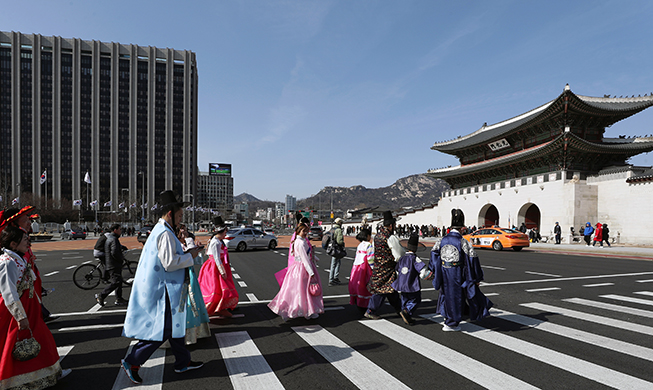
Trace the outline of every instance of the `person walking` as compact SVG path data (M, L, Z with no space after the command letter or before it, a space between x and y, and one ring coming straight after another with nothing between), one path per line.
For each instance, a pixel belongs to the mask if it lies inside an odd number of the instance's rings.
M214 234L209 242L207 250L208 258L201 268L198 279L202 293L207 312L211 315L217 315L228 318L233 316L230 310L235 309L239 301L239 295L235 287L232 274L228 251L226 246L223 241L226 235L228 229L220 215L213 220L215 228Z
M560 244L561 242L561 228L558 222L555 222L555 225L553 230L555 235L555 244Z
M122 269L124 261L123 252L123 248L119 240L122 232L120 224L113 224L110 228L111 234L106 238L105 248L106 264L105 269L109 276L110 284L99 294L95 294L95 298L97 302L101 307L105 307L105 300L114 290L116 295L115 306L126 306L129 302L122 297L122 286L123 282L122 273Z
M594 232L594 228L592 226L590 222L587 222L583 232L584 236L584 239L586 243L586 246L589 247L590 245L591 237Z
M192 361L190 353L185 347L186 321L186 297L184 291L186 268L193 266L193 259L200 253L200 247L195 247L184 253L181 243L175 235L175 227L182 221L183 209L189 203L179 202L171 189L160 193L161 217L152 230L143 248L132 288L132 298L128 307L122 334L125 337L138 339L131 352L125 359L121 360L121 366L130 380L137 384L143 383L139 373L140 367L165 341L169 341L175 358L174 368L176 373L182 373L203 367L203 363Z
M397 276L396 280L392 284L392 288L399 292L401 297L401 307L400 316L407 325L413 325L415 321L412 318L417 307L421 302L420 272L427 266L415 253L417 250L419 239L418 234L414 234L409 237L406 254L399 259L396 266Z
M376 320L381 318L376 313L387 298L397 314L401 313L401 304L398 292L393 289L392 284L396 278L396 260L402 257L405 253L399 242L398 238L394 234L396 220L392 215L392 211L385 211L383 214L383 224L374 238L375 261L370 284L370 291L373 295L369 302L368 309L364 315L367 318Z
M450 231L447 235L436 241L432 250L428 268L434 273L433 285L435 290L439 291L439 295L436 312L445 318L443 331L460 331L459 323L462 319L463 313L468 306L469 316L472 321L489 316L489 310L494 304L480 291L479 284L483 279L483 272L477 255L471 243L462 237L459 231L464 225L464 213L458 209L453 209Z
M102 279L103 282L108 283L110 275L106 268L106 257L105 248L106 242L111 233L110 228L105 231L101 232L100 237L96 241L93 252L94 257L100 261L101 265L101 269L103 270Z
M290 245L295 260L288 270L278 293L268 305L271 310L285 321L295 318L315 319L324 311L321 283L316 263L317 259L311 252L307 236L309 229L305 224L299 224L295 230L295 239Z
M343 251L336 250L336 254L337 253L347 254L344 250L345 245L344 240L342 229L343 219L337 217L334 221L335 226L332 230L332 236L333 244L343 249ZM328 285L331 286L342 284L339 278L339 274L341 263L342 257L332 257L329 274L329 281Z
M603 224L602 227L602 239L601 246L604 241L608 246L609 247L611 247L611 245L609 241L609 231L608 224Z
M601 248L603 248L603 227L601 223L597 222L594 236L592 244L592 248L597 243L599 243Z
M359 307L363 311L367 309L369 301L372 296L367 287L372 274L372 269L371 267L374 263L374 248L371 242L371 231L366 228L362 228L356 237L359 242L350 276L348 286L350 297L350 304Z

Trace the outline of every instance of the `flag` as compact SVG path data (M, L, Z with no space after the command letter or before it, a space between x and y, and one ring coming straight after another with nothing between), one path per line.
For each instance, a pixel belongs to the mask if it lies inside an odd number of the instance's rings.
M98 203L98 202L99 201L95 200L91 202L90 205L91 207L95 207Z
M151 210L156 210L158 208L158 204L156 204L152 206Z
M19 197L17 197L12 200L12 205L15 205L19 203Z
M192 211L193 209L193 207L191 206L187 206L186 209L188 211Z
M82 204L82 200L80 199L76 200L73 200L73 206L81 206Z
M40 179L40 184L44 184L46 182L47 178L47 171L44 171L41 176Z
M125 203L123 202L119 204L118 208L120 209L125 208Z
M84 182L85 182L89 184L91 184L91 179L88 171L87 171L84 178Z
M148 207L148 204L146 203L142 205L141 208L145 208L144 209Z
M112 201L110 201L112 200L108 201L104 203L104 207L108 207L112 206Z
M136 203L132 203L134 204L131 204L129 208L136 208L137 207Z

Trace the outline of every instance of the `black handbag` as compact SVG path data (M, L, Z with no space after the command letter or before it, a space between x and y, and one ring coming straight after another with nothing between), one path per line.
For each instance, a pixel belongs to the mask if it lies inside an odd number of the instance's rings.
M33 334L30 327L30 338L19 340L18 336L13 350L12 355L16 360L21 361L26 361L37 357L41 349L40 345L33 336Z

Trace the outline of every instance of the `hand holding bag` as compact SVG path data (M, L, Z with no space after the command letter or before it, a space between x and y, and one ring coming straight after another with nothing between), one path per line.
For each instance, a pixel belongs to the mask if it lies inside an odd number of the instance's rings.
M312 278L308 288L309 292L312 296L318 296L322 295L322 291L321 286L317 280L314 277Z
M12 355L16 360L21 361L26 361L35 358L39 354L41 347L40 345L33 336L31 329L29 327L30 333L30 338L19 340L18 336L13 350Z

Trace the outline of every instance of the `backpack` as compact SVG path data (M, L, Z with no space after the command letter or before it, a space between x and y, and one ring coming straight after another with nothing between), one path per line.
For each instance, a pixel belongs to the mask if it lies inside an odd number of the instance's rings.
M332 241L332 235L331 231L329 231L323 234L322 243L322 248L325 250L327 250L329 246L329 245Z
M107 240L107 238L106 233L101 233L101 235L98 239L94 247L94 249L100 251L100 252L104 252L105 250L105 244Z

